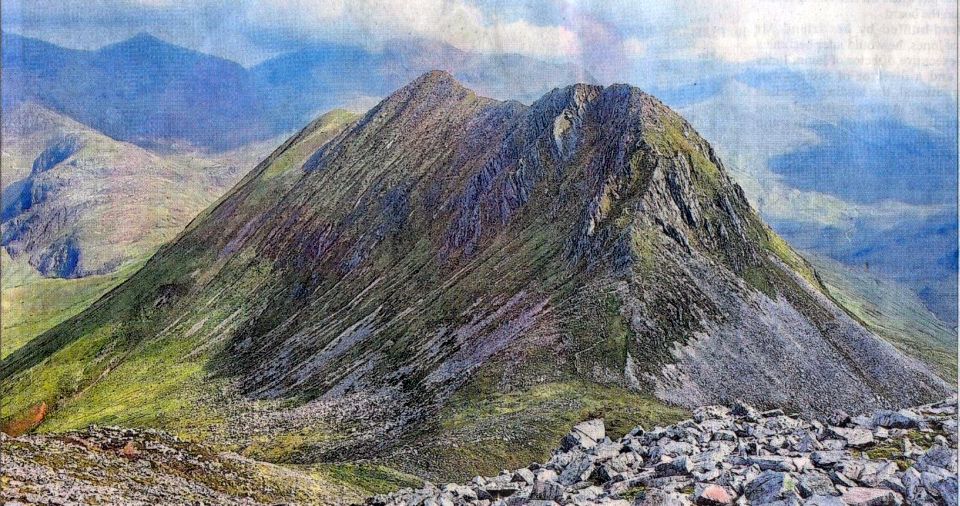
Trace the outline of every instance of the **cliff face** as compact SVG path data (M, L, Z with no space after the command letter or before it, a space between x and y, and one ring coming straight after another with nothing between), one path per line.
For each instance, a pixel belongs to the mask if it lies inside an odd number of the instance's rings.
M315 123L289 141L154 257L138 275L78 318L53 330L3 362L4 392L18 391L5 412L42 399L67 408L59 418L67 426L92 417L73 417L113 379L165 382L165 395L178 396L178 385L226 385L243 398L289 401L301 406L337 405L336 418L358 432L338 445L379 456L417 438L418 424L439 413L454 416L465 405L547 385L596 385L613 392L638 392L684 406L740 400L812 413L907 405L945 396L950 387L920 364L864 329L826 297L812 268L761 222L710 147L684 120L653 97L629 86L573 86L552 91L530 106L479 97L443 72L431 72L399 90L329 142ZM139 366L146 360L192 362L196 369L175 380L145 376ZM27 379L38 370L54 376L83 362L78 381L31 383ZM348 404L373 399L376 416ZM326 458L322 449L299 458Z

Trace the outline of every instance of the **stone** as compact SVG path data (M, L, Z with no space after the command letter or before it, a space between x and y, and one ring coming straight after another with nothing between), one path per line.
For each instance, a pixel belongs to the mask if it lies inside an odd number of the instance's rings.
M786 473L774 471L764 471L746 484L745 490L744 494L751 503L766 503L785 498L796 493L797 486L797 482L792 476Z
M828 475L820 471L811 471L802 474L798 478L798 490L802 497L808 498L815 496L832 496L839 495L839 493Z
M512 479L513 482L520 482L528 484L533 484L535 477L534 472L526 468L516 470L513 474Z
M740 418L755 419L759 412L752 406L740 401L735 401L731 408L730 414L735 417Z
M643 497L638 499L635 503L636 506L688 506L692 503L684 496L675 492L666 492L659 490L652 490L643 494Z
M846 456L845 452L833 450L835 451L819 451L811 453L811 460L817 467L826 468L832 467L844 459Z
M564 496L565 494L564 487L558 483L553 481L536 481L533 485L530 497L532 499L546 500L560 503L564 502Z
M917 461L917 469L922 472L935 468L945 469L952 473L957 473L957 452L947 447L938 445L932 447L922 456Z
M902 504L902 498L896 493L892 491L884 489L859 487L852 487L844 492L841 497L844 503L850 506L894 506Z
M820 495L816 496L813 496L805 500L803 504L805 506L846 506L839 496L827 496Z
M733 504L734 499L733 495L726 489L720 486L711 484L702 487L695 495L694 503L700 506L721 506Z
M918 415L908 410L895 411L887 410L880 410L875 413L871 419L871 424L875 427L906 429L914 429L920 427L920 420Z
M681 456L666 462L662 462L655 467L656 476L664 477L682 475L689 475L692 470L692 466L689 460L685 456Z
M828 430L829 433L845 441L848 446L855 447L862 447L874 443L874 438L872 432L869 430L861 428L853 428L831 427Z
M754 457L750 459L750 463L758 466L762 470L770 470L788 472L797 470L792 458L777 456L767 456L765 457Z
M592 448L605 438L605 427L602 419L592 419L578 424L574 426L570 433L561 440L561 449L565 452L577 447L577 446L588 449Z
M958 506L958 481L956 477L952 477L938 481L933 487L933 494L940 498L945 506Z

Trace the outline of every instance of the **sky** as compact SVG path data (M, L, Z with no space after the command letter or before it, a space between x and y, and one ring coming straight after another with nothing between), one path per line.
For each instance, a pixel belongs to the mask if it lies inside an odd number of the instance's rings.
M955 94L957 65L956 36L957 3L944 0L715 0L610 0L596 3L583 0L256 0L7 0L2 3L3 28L70 47L90 49L146 31L185 46L250 65L309 42L338 41L374 47L398 39L414 37L445 42L464 50L486 53L518 53L541 58L589 63L601 79L626 78L633 63L644 58L712 60L737 63L760 61L841 73L863 80L876 80L885 74L918 81Z

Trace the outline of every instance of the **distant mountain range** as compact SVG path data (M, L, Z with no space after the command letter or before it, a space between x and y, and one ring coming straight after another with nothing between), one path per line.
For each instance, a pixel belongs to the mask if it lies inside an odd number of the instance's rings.
M530 105L481 97L444 72L434 70L392 94L360 118L345 124L322 117L288 140L129 279L84 312L27 343L0 362L3 421L18 427L34 418L33 406L50 407L42 430L53 431L96 424L133 424L166 428L284 462L310 463L371 458L432 479L449 479L452 473L480 473L543 458L572 420L599 415L618 428L676 416L677 408L738 400L812 413L908 405L948 396L956 389L929 365L902 353L842 308L812 267L761 221L710 146L690 124L656 98L628 85L573 85L551 91Z
M71 278L112 272L128 261L142 260L161 244L176 235L191 218L216 199L249 169L247 160L231 160L228 155L218 159L162 156L130 143L115 140L63 115L31 102L24 102L5 110L2 120L4 184L0 217L0 242L13 258L23 256L44 276Z
M467 53L445 44L420 41L389 44L377 53L354 46L322 44L279 56L248 69L230 61L173 45L145 33L94 51L73 50L6 32L3 36L3 103L32 101L84 123L108 136L152 149L181 149L226 150L298 129L324 111L348 104L364 110L384 95L424 71L434 68L446 69L490 96L529 100L565 83L592 80L573 66L547 63L517 55L484 55Z

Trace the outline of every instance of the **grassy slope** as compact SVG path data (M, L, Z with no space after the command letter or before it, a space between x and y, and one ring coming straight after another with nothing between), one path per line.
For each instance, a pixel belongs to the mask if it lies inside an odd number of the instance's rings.
M112 274L73 279L43 278L22 259L12 260L5 250L1 250L0 267L3 271L0 298L3 316L0 332L0 359L4 358L30 340L56 325L77 314L114 287L121 283L140 267L141 263L133 263Z
M957 333L931 313L913 292L868 272L843 265L833 260L808 253L807 258L812 262L832 297L870 329L893 344L905 354L934 365L938 373L949 382L955 380L957 373Z
M120 424L145 427L160 426L186 436L202 437L210 427L224 421L218 415L207 411L198 412L194 409L201 396L217 394L217 381L206 381L205 365L218 348L206 346L213 324L201 326L174 339L165 338L164 329L144 326L148 314L167 308L157 308L156 290L165 280L179 279L198 268L199 262L216 261L208 258L195 258L188 253L166 257L164 261L150 260L142 275L130 280L116 303L107 309L87 312L87 317L72 321L72 328L61 328L46 345L58 350L43 361L44 365L6 385L7 395L3 395L1 419L10 420L27 407L43 401L54 408L39 430L53 432L83 427L91 423ZM332 126L323 130L322 135L304 141L303 152L291 151L306 156L339 130L353 116L333 113L329 118ZM279 176L292 161L287 155L270 165L269 177ZM18 362L31 359L15 355L6 357L3 367L19 367ZM62 336L84 336L65 344L59 341ZM255 289L237 287L236 293L245 294ZM230 315L223 314L209 321L222 321ZM275 198L275 194L267 192L261 198ZM157 336L145 341L143 336ZM192 416L176 416L190 412Z

